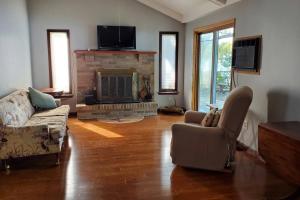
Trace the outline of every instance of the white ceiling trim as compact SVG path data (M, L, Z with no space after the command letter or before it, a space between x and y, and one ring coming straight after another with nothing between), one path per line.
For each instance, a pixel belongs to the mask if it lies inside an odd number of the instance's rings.
M217 10L237 2L242 1L240 0L202 0L198 2L193 1L183 0L185 4L180 4L176 6L174 8L175 3L171 1L167 1L153 0L136 0L143 4L152 8L174 19L183 23L186 23L201 17L203 17ZM186 8L184 9L180 9L181 8ZM178 6L180 5L180 8Z
M171 9L155 1L149 0L136 0L139 1L141 3L146 5L156 10L157 10L162 13L177 20L178 21L182 22L183 20L183 16L182 14Z
M212 12L221 8L221 6L211 2L212 1L206 1L206 2L198 6L196 6L190 10L190 12L185 14L182 21L180 22L185 23L186 23L196 19L207 15Z
M227 1L228 0L209 0L212 2L216 4L221 6L226 5Z

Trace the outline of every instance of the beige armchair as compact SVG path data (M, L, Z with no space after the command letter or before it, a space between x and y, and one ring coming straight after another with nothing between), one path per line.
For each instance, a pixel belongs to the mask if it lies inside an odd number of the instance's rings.
M186 112L185 117L185 123L179 124L174 124L172 127L171 155L173 163L181 166L188 167L222 171L234 160L234 157L236 145L236 140L239 135L246 115L252 100L253 94L251 88L244 86L235 89L230 93L225 102L217 127L202 127L200 124L206 113L191 111Z

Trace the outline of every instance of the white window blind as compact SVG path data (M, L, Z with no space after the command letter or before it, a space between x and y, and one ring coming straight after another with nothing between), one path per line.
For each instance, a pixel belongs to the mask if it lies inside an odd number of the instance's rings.
M69 52L69 40L68 33L64 31L60 32L54 31L56 32L49 32L50 48L51 61L52 81L52 87L56 89L63 90L65 94L70 92L70 73Z
M176 91L177 89L176 83L177 81L177 51L177 34L167 33L163 34L162 33L161 36L160 43L161 41L160 58L160 90L163 91Z

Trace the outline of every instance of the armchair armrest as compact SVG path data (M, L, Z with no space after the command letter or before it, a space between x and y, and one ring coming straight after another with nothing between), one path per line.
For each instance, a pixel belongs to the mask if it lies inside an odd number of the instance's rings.
M195 123L200 124L204 117L205 117L206 113L193 111L188 111L185 113L184 122L187 123Z
M204 127L192 124L187 124L184 123L180 124L173 124L172 127L172 133L174 137L190 137L194 135L196 137L206 137L210 138L219 139L225 140L225 133L223 129L218 127Z
M222 128L214 127L203 127L198 125L192 124L174 124L172 127L172 134L171 151L172 163L187 167L200 168L214 170L222 170L225 166L228 155L227 141L226 139L224 130Z

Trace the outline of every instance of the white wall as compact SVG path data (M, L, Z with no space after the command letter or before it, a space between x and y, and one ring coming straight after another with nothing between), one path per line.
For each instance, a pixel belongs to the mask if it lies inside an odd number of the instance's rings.
M0 97L2 97L13 91L17 89L26 88L32 84L31 79L30 47L29 36L28 19L26 1L24 0L0 0Z
M248 122L248 128L244 129L239 139L244 143L250 146L254 149L257 149L257 124L262 121L300 120L300 77L300 11L299 13L300 4L299 0L243 0L239 3L235 4L189 23L186 26L185 70L184 78L185 103L187 107L191 107L192 84L191 80L192 74L193 28L199 27L232 18L236 18L236 36L239 37L263 34L262 66L260 75L252 75L238 74L238 85L249 85L254 90L254 97L247 120Z
M70 29L71 45L71 50L84 49L93 49L97 48L96 25L131 25L136 26L137 32L137 50L144 50L159 51L159 31L179 31L180 40L179 57L179 90L180 94L176 98L178 104L183 105L183 73L184 57L185 25L178 22L134 0L42 0L28 0L28 4L31 34L31 45L33 72L33 84L35 88L49 87L48 63L46 29ZM155 91L158 91L158 53L155 59ZM161 106L169 104L169 96L155 96Z

